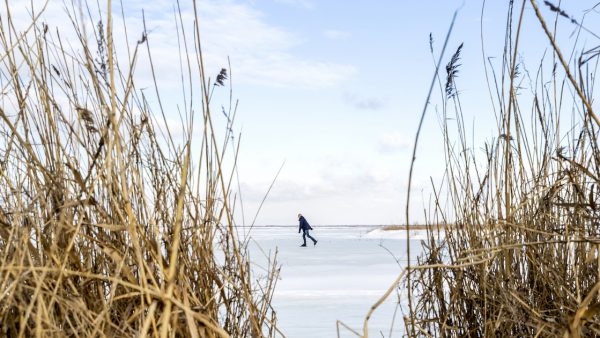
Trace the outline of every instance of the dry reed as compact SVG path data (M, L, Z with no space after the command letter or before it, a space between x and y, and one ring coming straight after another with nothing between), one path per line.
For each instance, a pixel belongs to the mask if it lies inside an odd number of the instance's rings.
M65 11L65 26L78 40L64 41L65 32L39 21L41 11L33 12L30 25L23 31L17 31L8 1L0 25L0 335L13 337L50 336L258 337L276 335L275 314L270 304L277 273L273 260L263 276L256 276L251 269L246 245L237 238L233 221L234 197L230 190L238 147L230 141L233 113L229 114L224 140L213 126L209 96L215 87L204 72L196 5L194 1L194 30L186 39L183 21L178 26L182 61L186 83L200 83L194 91L190 87L180 115L185 133L182 142L177 142L167 127L157 130L156 123L165 117L160 91L154 83L161 114L154 114L149 103L151 95L136 86L137 60L146 52L151 61L152 34L143 31L125 53L118 53L113 42L114 18L109 0L104 15L94 16L85 2L79 7L70 2ZM216 77L217 85L226 85L228 72L224 68ZM192 147L193 128L200 130L199 146ZM91 33L85 29L85 22L95 22ZM201 112L200 123L194 123L194 111ZM182 21L182 15L176 10L175 21Z
M457 69L449 64L447 86L441 91L446 101L443 114L447 169L444 188L435 188L436 211L429 222L433 224L448 224L452 219L453 227L429 227L423 254L409 272L414 299L409 314L405 319L406 332L413 336L458 337L506 337L521 336L544 337L576 337L600 335L600 190L600 151L598 139L599 121L593 109L594 81L598 71L598 47L580 51L573 50L568 60L556 41L556 33L550 30L535 0L525 0L509 5L504 53L501 69L493 70L490 92L497 112L498 137L484 145L485 157L482 163L468 143L462 109L454 80ZM548 39L550 56L540 61L537 72L529 72L518 57L522 20L535 20ZM569 19L566 23L576 28L576 37L589 31L557 6L547 2L545 9L554 12L555 21ZM452 135L448 117L457 117L457 142ZM526 17L527 8L534 10L532 16ZM449 208L443 201L444 196L449 196Z

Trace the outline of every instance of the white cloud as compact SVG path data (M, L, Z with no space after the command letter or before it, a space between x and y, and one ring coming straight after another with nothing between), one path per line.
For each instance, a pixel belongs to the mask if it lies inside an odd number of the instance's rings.
M398 132L392 132L390 133L386 133L382 134L378 141L379 150L385 153L389 153L396 152L408 149L412 144L406 137L406 136Z
M230 56L232 67L231 71L234 83L248 83L279 87L304 88L322 88L338 85L357 72L354 66L325 60L301 58L294 55L294 48L303 48L304 39L285 29L268 23L264 14L245 4L241 4L230 1L203 1L200 10L200 31L205 67L208 74L216 74L222 67L226 67ZM171 14L167 16L149 13L146 20L150 31L149 40L156 68L167 74L179 74L179 62L177 58L177 42L175 29ZM193 22L192 8L184 8L182 12L184 22ZM192 31L191 27L186 27L186 33L189 39Z
M308 165L302 160L289 160L274 185L261 210L256 224L292 224L296 221L294 217L299 211L309 216L312 221L323 224L383 224L397 222L404 217L405 200L407 191L407 178L409 161L401 160L389 162L389 157L379 156L368 160L364 157L348 157L348 154L338 153L315 161L316 165ZM267 161L261 159L262 167L255 168L255 173L247 168L241 168L240 174L243 203L247 223L251 221L274 176L262 175L267 167L268 175L277 168ZM423 199L426 203L430 197L430 170L416 171L413 177L411 203L411 220L423 219ZM239 208L236 217L241 220Z
M238 70L234 67L233 71L236 72L245 79L258 84L279 87L322 88L335 86L351 76L355 73L355 69L351 66L325 62L319 62L297 59L286 53L279 53L257 57L252 57L239 60Z
M382 98L372 97L364 97L359 95L355 93L350 93L346 92L344 95L344 99L346 103L358 109L363 110L371 110L373 111L381 109L385 106L385 102Z
M313 9L315 5L312 1L308 0L275 0L275 2L283 4L301 8L309 9Z
M304 38L282 28L269 24L262 13L248 6L229 2L205 2L201 16L203 21L202 26L203 47L207 64L207 71L217 69L226 64L228 55L231 58L235 81L280 87L320 88L334 86L346 80L356 72L355 67L351 65L341 64L325 60L301 58L294 55L293 48L303 48Z
M198 9L200 17L200 35L205 69L208 74L216 74L223 67L227 67L229 56L231 60L233 82L240 84L247 83L279 87L302 88L321 88L335 86L345 81L356 73L356 69L353 65L337 63L333 60L300 57L295 55L294 49L307 48L305 38L284 28L269 23L267 17L249 4L232 1L221 1L207 0L201 2ZM144 9L150 47L161 90L180 89L180 67L178 37L173 3L169 1L145 2L134 0L125 4L125 17L129 38L129 49L134 48L136 41L140 39L143 31L141 10ZM63 35L72 30L70 22L66 20L62 4L50 2L43 20L48 20L52 34L58 27ZM194 32L193 28L194 16L193 6L188 3L182 3L181 13L193 65L196 56L193 45ZM127 56L120 5L113 5L115 41L117 52L122 58ZM140 45L141 49L137 66L136 80L139 87L152 86L152 78L145 55L146 45ZM27 12L19 6L13 6L17 22L27 22ZM309 6L311 1L286 1L290 4ZM91 26L96 24L90 22L87 31L93 45L94 38L91 34ZM105 4L100 3L100 11L106 20ZM93 16L98 13L92 9Z
M336 30L327 30L323 32L323 34L327 39L334 40L346 40L350 38L350 33L346 31Z
M303 201L318 198L349 196L360 196L360 199L383 192L397 191L401 186L399 178L389 167L380 167L374 164L365 165L353 160L342 160L338 158L330 162L326 160L318 171L302 176L292 172L286 173L276 181L268 197L269 201L276 202ZM261 201L271 183L266 181L254 181L250 180L244 180L241 185L243 198L252 201Z
M172 118L168 118L164 119L160 118L156 118L154 121L156 128L166 135L169 133L172 137L177 138L181 138L186 136L187 132L185 123L178 119ZM195 133L198 133L197 129Z

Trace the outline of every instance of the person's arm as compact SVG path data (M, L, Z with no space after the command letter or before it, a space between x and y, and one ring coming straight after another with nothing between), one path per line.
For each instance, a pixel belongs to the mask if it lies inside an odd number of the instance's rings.
M298 233L300 233L302 228L302 219L300 219L299 222L299 226Z

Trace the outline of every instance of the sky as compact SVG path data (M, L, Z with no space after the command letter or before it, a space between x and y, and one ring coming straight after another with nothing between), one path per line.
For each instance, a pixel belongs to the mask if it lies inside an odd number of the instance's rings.
M239 190L234 191L243 201L235 212L236 223L248 225L252 222L267 191L268 195L255 220L258 225L297 225L297 214L302 213L313 225L375 225L404 223L409 170L415 135L438 57L454 13L458 13L442 64L442 69L460 44L464 43L456 82L472 146L478 150L485 141L498 136L493 106L485 80L484 59L499 69L503 51L508 1L485 1L315 0L200 0L198 4L205 71L215 77L223 67L229 70L234 100L239 103L233 132L242 136L238 163ZM141 36L143 9L158 80L171 128L182 133L175 108L182 102L177 33L174 21L174 1L164 0L144 1L123 1L123 18L119 1L113 1L113 8L133 37ZM431 208L432 182L439 186L445 169L440 113L443 100L436 86L425 117L416 156L410 208L410 223L425 222L424 211ZM526 3L519 58L536 62L551 50L530 5ZM595 1L563 1L560 6L594 32L600 32L597 12L584 12L595 5ZM225 117L219 114L222 106L229 106L229 88L218 87L212 99L214 119L223 126ZM563 19L557 21L560 34L558 41L569 50L575 45L575 26ZM64 25L63 1L51 1L43 17L52 26ZM192 1L180 0L183 21L189 24L193 17ZM599 45L598 37L585 33L577 43L580 48ZM151 74L143 69L145 60L140 60L138 79L141 86L151 83ZM540 2L542 14L553 23L555 14ZM27 15L20 7L12 9L18 14ZM280 168L280 174L268 191Z

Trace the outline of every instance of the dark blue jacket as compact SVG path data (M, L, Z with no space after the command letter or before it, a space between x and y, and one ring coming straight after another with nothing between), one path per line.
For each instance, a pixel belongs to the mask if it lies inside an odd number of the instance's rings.
M301 230L311 230L313 229L304 217L305 216L300 216L299 221L299 234Z

